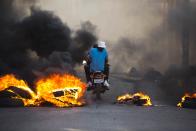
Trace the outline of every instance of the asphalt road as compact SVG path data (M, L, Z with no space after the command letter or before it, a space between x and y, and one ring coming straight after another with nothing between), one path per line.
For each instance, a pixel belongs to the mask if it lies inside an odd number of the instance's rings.
M87 103L84 107L66 108L45 107L27 108L0 108L0 131L196 131L196 110L190 109L184 109L175 107L175 105L170 105L162 99L165 95L160 89L156 87L156 84L150 83L139 83L135 84L129 80L126 76L118 74L113 74L110 79L111 87L112 89L103 95L102 101L96 101L93 96L89 93L86 94L86 99ZM130 105L124 105L114 104L115 100L117 96L127 92L132 92L139 91L143 90L148 93L151 97L153 103L157 106L149 107L141 107Z

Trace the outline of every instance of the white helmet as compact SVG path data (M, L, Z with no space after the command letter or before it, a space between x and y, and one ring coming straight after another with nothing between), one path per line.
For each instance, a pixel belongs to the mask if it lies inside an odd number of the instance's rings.
M106 48L106 43L102 41L98 41L98 47L105 48Z

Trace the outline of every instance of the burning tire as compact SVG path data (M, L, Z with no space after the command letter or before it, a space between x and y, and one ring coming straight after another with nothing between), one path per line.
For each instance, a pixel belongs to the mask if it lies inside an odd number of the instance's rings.
M179 107L186 108L192 108L196 109L196 93L192 94L187 94L189 93L185 94L182 98L181 102L180 103L179 102L177 106Z
M0 107L24 107L24 105L23 101L19 99L7 98L1 98L0 101Z
M122 104L133 104L139 106L151 106L152 104L150 97L146 95L143 93L136 93L134 94L126 94L118 97L117 99L117 103Z

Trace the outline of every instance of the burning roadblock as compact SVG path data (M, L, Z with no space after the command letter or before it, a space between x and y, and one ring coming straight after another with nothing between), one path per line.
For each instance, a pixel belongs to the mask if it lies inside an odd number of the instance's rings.
M152 106L152 104L151 100L149 96L143 93L139 92L139 93L132 94L128 94L128 93L124 95L118 97L117 99L117 103L122 104L133 104L139 106Z
M81 106L85 104L84 100L82 99L84 95L86 88L86 87L85 83L81 82L81 80L74 76L66 74L54 74L40 79L35 82L35 91L32 90L24 80L17 79L14 75L10 74L11 75L7 75L0 77L0 106L40 106L48 104L58 107L66 107Z
M52 74L46 77L45 77L38 79L35 83L35 87L31 89L25 80L19 79L14 75L13 74L9 74L1 77L0 78L0 107L33 107L44 106L67 107L73 107L82 106L86 103L85 102L83 98L86 90L86 84L84 83L78 78L72 75L66 74ZM144 93L140 92L133 94L128 93L117 97L116 103L118 104L122 104L142 106L152 106L152 102L150 96ZM177 105L178 107L187 108L196 108L196 93L190 94L186 93L182 98L181 103L180 101Z

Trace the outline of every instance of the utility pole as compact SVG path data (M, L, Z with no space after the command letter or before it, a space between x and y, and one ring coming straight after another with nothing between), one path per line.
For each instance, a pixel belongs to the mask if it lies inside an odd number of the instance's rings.
M176 7L177 1L179 0L162 0L163 18L163 28L162 26L164 33L165 31L165 42L164 44L166 45L167 49L164 51L167 52L166 55L169 65L179 63L181 58L177 58L177 57L180 53L179 48L181 48L181 44L179 44L177 37L178 32L177 34L176 30L171 30L171 11L173 11ZM172 60L176 60L175 62L177 63L173 63L174 61ZM177 48L175 47L180 46Z
M181 9L183 12L181 18L182 16L182 35L181 33L182 37L182 64L183 68L187 68L189 65L189 47L190 39L189 41L190 37L190 26L189 28L190 20L190 0L181 0L180 6L182 7Z
M164 6L166 11L168 11L173 8L174 9L176 9L181 12L180 13L179 16L176 16L179 21L177 21L179 25L181 25L180 29L179 30L177 29L179 31L181 40L181 49L182 53L181 58L182 67L185 68L187 68L189 65L189 54L190 32L189 21L190 23L190 0L163 0L164 2ZM166 14L167 16L167 13Z

